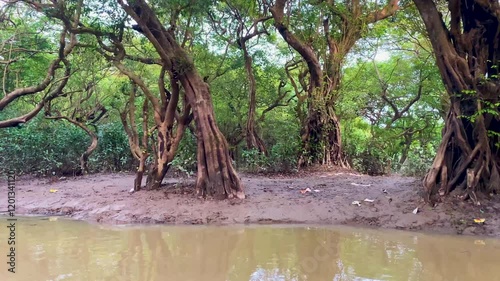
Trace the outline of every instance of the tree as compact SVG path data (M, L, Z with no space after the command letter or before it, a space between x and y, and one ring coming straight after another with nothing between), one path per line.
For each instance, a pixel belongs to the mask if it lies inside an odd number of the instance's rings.
M155 189L159 188L171 165L170 164L174 158L181 140L187 127L192 120L191 107L181 95L178 80L171 75L169 80L170 84L169 91L165 83L166 68L162 66L158 76L156 91L138 74L125 65L124 59L136 60L140 63L148 65L162 64L158 60L150 58L144 58L127 55L124 45L121 41L113 40L114 49L106 46L99 38L99 44L105 50L114 50L114 54L110 55L101 50L101 54L114 64L117 69L131 80L132 88L126 109L120 113L122 122L129 138L129 143L133 154L139 162L139 166L137 175L134 186L134 190L139 190L144 169L145 162L148 156L147 149L147 138L143 135L142 145L145 150L137 151L139 145L135 126L133 120L136 113L134 103L138 87L145 94L145 100L142 107L143 125L143 134L149 134L156 131L156 140L153 154L154 158L149 168L149 172L146 182L146 189ZM147 118L149 111L148 102L152 106L155 125L151 130L148 129ZM129 121L132 125L128 127L123 116L123 113L129 111ZM179 107L179 100L183 100L182 111Z
M106 115L107 111L105 107L100 103L98 99L94 99L93 105L89 106L88 100L94 95L93 85L88 85L85 92L77 97L73 97L70 101L70 105L62 110L52 108L52 104L50 101L45 107L45 114L47 119L60 120L64 120L80 128L90 137L91 141L86 150L81 154L80 159L81 174L89 174L88 160L97 147L98 145L97 123ZM70 95L74 96L74 92ZM95 129L91 129L92 126ZM67 95L68 93L63 94Z
M248 45L251 39L267 32L263 24L261 29L259 29L259 24L269 19L269 16L258 16L254 19L251 18L253 14L260 14L262 11L257 12L252 9L255 3L251 2L249 6L238 2L234 3L226 0L227 5L230 8L231 16L236 19L237 24L236 37L236 44L241 51L243 57L249 85L249 103L245 136L248 150L254 148L262 153L267 154L266 145L259 135L256 128L256 109L257 105L256 97L257 87L254 73L252 56L250 54Z
M2 87L4 95L0 100L0 111L5 110L9 105L11 106L16 102L28 97L32 98L32 104L25 114L16 112L13 116L9 116L4 120L0 120L0 128L15 127L27 122L36 116L44 107L49 102L61 96L64 88L73 72L69 58L77 43L76 37L71 36L68 43L65 38L69 35L68 30L64 28L58 32L60 34L56 46L50 46L43 40L38 40L32 35L40 32L31 30L21 22L16 22L8 17L11 17L10 6L6 5L1 24L7 37L2 40L0 47L0 56L2 59L0 63L3 67L2 76ZM45 58L50 58L45 69L45 76L34 79L23 79L23 74L29 77L28 73L31 66L35 66L37 62L42 63L46 63ZM55 53L56 56L46 54ZM48 32L55 35L57 32ZM15 72L15 78L12 77Z
M256 76L258 69L254 64L254 57L257 52L253 54L251 52L256 45L262 47L258 40L265 34L268 40L271 34L268 31L268 20L272 18L270 15L266 15L267 11L266 7L259 1L231 1L225 0L223 5L219 5L217 10L213 12L209 12L210 21L214 30L221 39L228 43L228 47L236 47L241 54L243 61L248 83L248 104L247 119L245 124L244 137L246 140L246 148L250 150L255 149L268 156L268 152L266 144L260 135L258 124L264 119L264 115L278 106L285 106L284 100L288 92L279 90L285 86L284 81L279 81L279 86L278 95L267 108L264 109L261 116L257 118L257 90L258 88ZM250 44L255 37L258 43ZM261 93L261 98L267 93Z
M369 25L393 15L399 9L398 0L390 0L383 8L367 3L363 4L358 0L354 0L343 3L338 3L332 0L312 2L305 4L284 0L276 0L273 4L269 4L269 9L274 19L274 25L288 45L298 52L307 65L309 78L307 86L308 103L307 116L302 132L303 152L298 164L305 165L312 163L316 163L328 165L349 166L343 155L339 120L335 111L341 80L341 69L346 56L357 41L361 38ZM322 36L318 36L318 32L322 32Z
M429 195L439 194L444 195L455 189L461 190L465 189L464 198L470 198L476 202L476 190L493 191L500 191L500 153L499 149L500 133L500 82L499 78L500 56L500 3L496 0L449 0L446 8L449 12L449 22L446 22L438 8L439 3L432 0L413 0L425 24L436 58L437 64L450 99L450 108L446 117L442 140L433 163L424 180L424 186Z
M133 188L134 191L139 191L141 188L143 175L146 170L146 161L150 154L149 151L150 146L149 143L149 136L157 129L157 125L151 128L149 125L149 117L150 111L149 100L145 97L141 108L142 128L142 135L140 138L136 124L136 106L135 102L138 94L138 87L131 78L131 87L128 99L122 111L120 111L120 118L124 129L127 135L131 152L134 158L139 161ZM152 165L154 170L154 165L159 163L157 158Z
M89 7L85 7L82 0L76 2L64 1L44 3L25 0L24 2L37 11L42 12L50 18L59 19L72 38L87 38L93 35L97 40L97 48L95 43L79 44L85 47L96 49L115 65L114 66L136 83L152 104L158 128L157 159L161 159L161 165L154 166L150 173L150 187L159 186L175 154L185 126L188 122L191 108L196 125L198 170L196 187L200 195L221 198L245 197L241 182L230 160L227 142L216 124L209 88L198 73L192 60L185 49L185 39L180 44L176 39L177 25L180 13L191 6L186 4L170 3L169 19L170 26L168 31L162 24L157 14L147 2L141 0L125 2L107 2L101 3L110 16L106 19L96 18ZM121 45L127 20L123 12L137 22L134 29L144 35L149 40L159 56L159 59L139 61L148 64L159 64L161 68L158 78L158 90L160 94L160 102L153 94L141 78L127 68L123 61L128 54ZM181 92L181 88L187 104L181 112L176 111ZM165 77L168 74L171 93L165 87ZM189 38L187 31L183 39ZM132 32L125 36L134 36ZM174 129L178 132L173 134Z
M394 171L413 175L425 172L431 160L435 149L439 143L439 132L442 125L440 107L440 99L444 89L441 85L437 69L432 62L432 54L423 52L418 48L413 50L411 45L399 51L391 49L391 56L384 60L375 60L373 54L364 60L360 57L357 64L346 68L344 74L344 81L342 89L343 95L339 102L338 111L342 117L345 149L351 162L351 166L361 172L372 174L382 174Z
M79 68L77 72L73 74L62 92L61 97L56 100L51 100L44 105L45 118L55 120L64 120L76 126L87 134L91 140L86 150L81 154L80 159L81 174L89 174L88 162L89 158L96 149L98 145L98 124L103 118L107 116L107 110L102 101L106 98L106 94L102 94L97 87L101 79L106 76L108 68L102 63L102 58L96 56L91 52L86 52L79 50L78 55L73 59L73 63L77 65L85 65L85 68Z
M196 185L199 194L203 196L213 196L219 198L245 197L241 183L231 161L227 141L218 128L215 119L209 86L197 72L193 62L181 45L175 40L175 25L168 30L162 25L156 14L151 8L149 4L142 0L131 1L127 3L119 0L120 4L127 14L131 16L137 23L136 29L146 36L158 53L165 69L169 72L174 80L179 82L183 89L188 102L193 111L194 120L196 124L198 169Z

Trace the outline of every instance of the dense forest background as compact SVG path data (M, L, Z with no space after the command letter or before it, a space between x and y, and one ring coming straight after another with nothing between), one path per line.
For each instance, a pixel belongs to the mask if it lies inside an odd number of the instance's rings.
M435 56L436 45L428 35L430 23L422 21L421 14L426 12L417 3L401 1L248 1L244 0L204 1L178 0L100 2L73 0L69 1L22 1L4 2L0 18L0 87L3 93L0 104L0 169L39 175L76 175L84 173L131 171L148 174L148 182L160 181L169 169L191 176L200 170L200 159L209 159L210 147L204 157L199 151L209 126L216 136L214 145L224 151L226 142L231 164L224 164L223 151L218 153L220 167L228 167L228 177L232 179L232 165L238 170L257 172L292 172L311 165L343 166L373 175L397 173L414 176L423 176L433 164L454 99L449 96L454 90L445 83ZM447 2L415 1L428 2L440 13L442 22L452 31L457 14ZM488 59L488 81L498 84L498 76L491 72L498 61L498 51ZM498 118L498 106L494 100L478 98L490 110L478 112ZM490 1L497 19L496 26L482 25L476 28L498 28L498 2ZM189 86L208 89L190 95ZM458 92L471 96L479 92L471 88ZM488 135L493 144L496 131L490 125ZM217 122L211 124L210 103ZM483 43L498 49L498 42ZM217 136L217 126L226 141ZM455 155L450 165L459 165ZM464 23L463 36L470 30ZM462 7L462 17L467 17L467 11ZM452 177L450 170L442 178Z

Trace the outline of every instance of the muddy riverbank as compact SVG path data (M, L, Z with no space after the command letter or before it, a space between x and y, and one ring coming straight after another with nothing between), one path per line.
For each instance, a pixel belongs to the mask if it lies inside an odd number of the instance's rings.
M500 237L500 196L496 195L478 206L454 198L433 206L426 205L420 194L420 180L414 178L395 176L374 177L346 172L327 172L323 171L293 176L277 176L241 175L248 199L242 200L237 199L221 201L200 199L193 193L192 186L194 179L167 179L161 190L129 193L133 180L133 174L108 174L90 175L76 178L46 179L21 178L16 181L16 214L59 215L107 224L127 224L140 223L173 224L337 224L432 232ZM7 210L7 200L0 200L0 210ZM485 224L476 224L474 218L485 218ZM359 201L360 205L353 205L352 201ZM418 207L418 214L412 213ZM8 186L3 180L0 184Z

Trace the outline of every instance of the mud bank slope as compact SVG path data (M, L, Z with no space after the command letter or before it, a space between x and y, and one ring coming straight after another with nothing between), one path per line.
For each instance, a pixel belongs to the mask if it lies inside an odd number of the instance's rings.
M385 177L373 177L342 172L321 172L302 175L298 177L266 177L244 174L242 178L248 198L244 200L228 200L224 201L206 200L197 197L189 187L194 181L183 179L167 179L163 188L156 191L142 191L132 194L128 192L133 182L133 175L125 174L92 175L78 178L69 178L52 182L42 179L20 179L16 184L16 214L64 215L77 219L114 224L146 223L189 224L289 223L322 224L339 224L448 233L485 235L500 237L500 195L479 206L474 206L469 202L451 200L433 207L426 205L419 194L419 183L417 179L397 176ZM487 222L483 225L474 223L473 218L485 218ZM7 200L0 200L0 210L7 210ZM361 206L352 205L352 201L360 201ZM417 214L411 213L416 207L420 207ZM304 193L300 191L308 188L312 191ZM50 189L57 189L56 193L51 193ZM368 198L375 202L364 202ZM5 187L6 182L0 182Z

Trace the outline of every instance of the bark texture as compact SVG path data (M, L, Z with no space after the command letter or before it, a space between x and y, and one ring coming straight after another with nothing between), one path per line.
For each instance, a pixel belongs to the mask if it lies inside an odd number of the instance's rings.
M196 100L195 107L193 107L194 118L197 131L197 169L198 169L196 186L199 194L203 196L212 196L220 199L237 197L241 199L245 197L241 183L233 166L229 153L228 144L225 138L218 128L216 124L211 98L208 86L197 73L192 73L185 76L181 81L189 100Z
M131 85L132 87L130 92L128 101L124 109L120 113L120 118L125 131L127 135L130 149L134 158L139 162L136 173L136 177L134 180L133 190L138 191L141 189L143 176L146 169L146 161L149 156L149 136L155 128L148 128L149 110L149 103L148 99L144 99L142 110L142 129L143 133L140 139L137 130L135 115L136 111L135 102L137 91L137 85L131 79Z
M361 37L366 24L373 23L393 15L399 8L397 0L391 0L384 6L371 12L367 12L359 0L353 0L347 5L340 7L333 1L324 1L331 12L321 16L317 19L323 28L323 35L327 45L324 52L314 49L312 43L301 39L291 31L290 21L285 16L285 9L291 9L290 0L276 0L269 10L274 18L274 25L283 38L301 57L307 66L309 78L308 82L301 82L302 87L307 90L307 117L303 119L302 133L303 152L299 159L299 166L304 166L312 164L333 165L344 167L350 167L343 154L339 119L336 113L335 108L341 81L341 69L344 59L350 50ZM309 40L314 41L315 34ZM332 25L333 22L341 23ZM304 77L299 77L300 81Z
M229 148L226 140L217 126L213 110L211 97L208 85L203 80L196 70L194 64L187 54L176 40L172 29L167 30L161 23L149 5L143 0L136 0L126 3L119 1L124 9L137 23L136 29L143 33L153 45L160 56L164 68L171 74L173 79L179 82L183 89L188 102L192 109L196 125L197 145L197 165L198 169L196 187L201 196L213 196L217 198L245 198L243 188L229 156ZM168 142L163 145L169 146Z
M500 162L499 143L500 121L499 117L500 85L498 77L500 60L500 3L495 0L448 0L448 8L450 12L450 24L446 25L433 0L414 0L424 22L434 50L438 67L450 98L450 107L445 122L442 140L433 163L423 182L426 191L431 196L437 193L444 195L457 188L463 190L462 196L477 201L476 191L481 190L491 192L500 190L499 166Z
M88 160L92 153L94 152L98 145L98 137L96 133L94 132L89 128L85 126L80 126L84 124L80 124L76 125L78 126L84 130L89 136L91 138L91 142L84 153L83 152L80 158L80 166L83 174L88 174L89 172L88 164Z
M257 149L258 151L267 155L267 150L264 142L259 135L256 126L256 108L257 102L256 95L257 89L255 77L253 71L252 62L252 58L248 52L246 44L246 40L240 40L240 45L242 50L245 63L245 68L247 76L249 83L249 105L247 117L246 130L246 141L248 149Z

